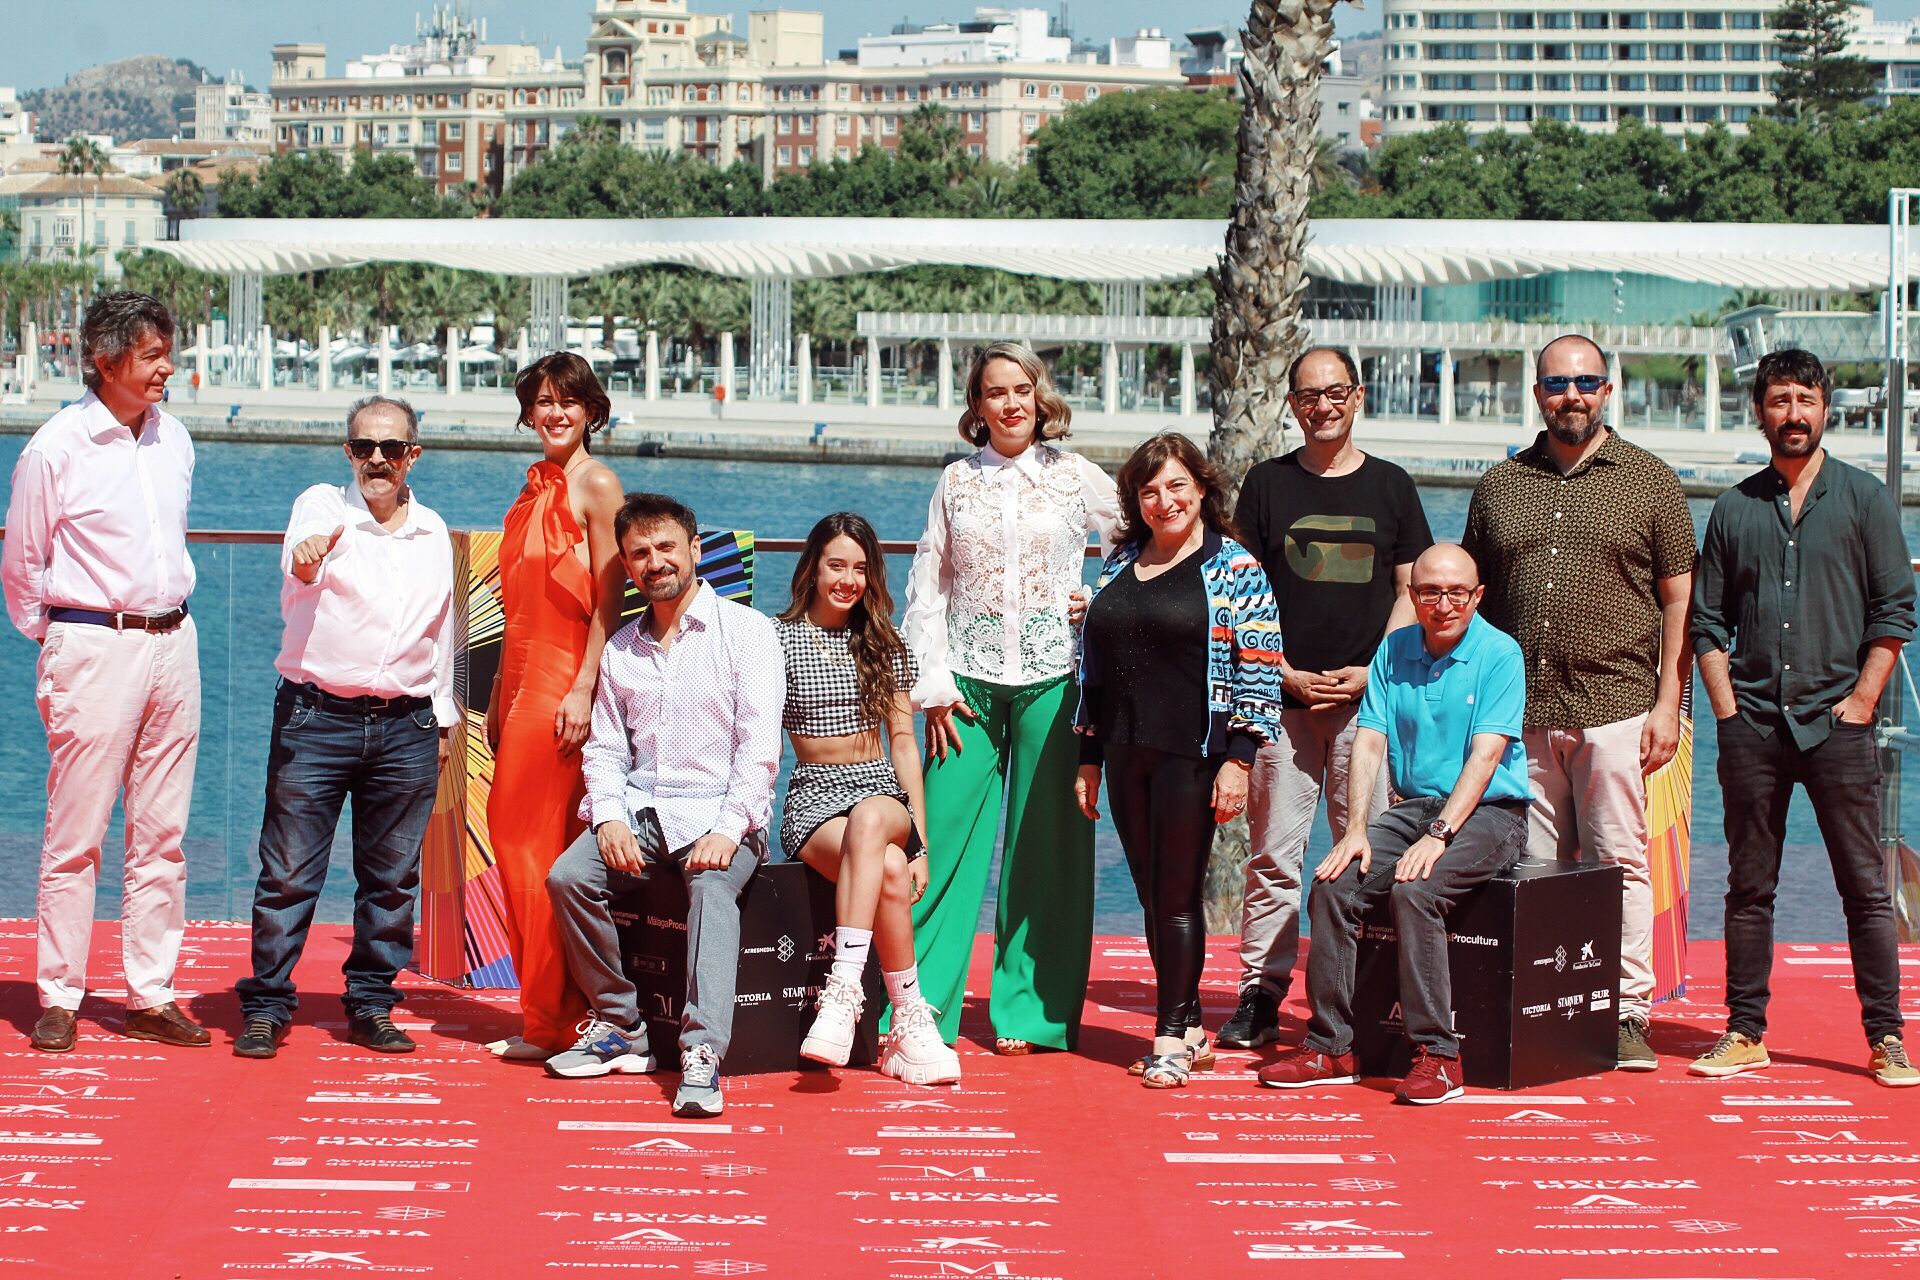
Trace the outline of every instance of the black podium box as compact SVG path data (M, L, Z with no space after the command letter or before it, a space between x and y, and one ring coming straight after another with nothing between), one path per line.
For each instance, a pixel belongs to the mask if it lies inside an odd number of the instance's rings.
M831 968L835 922L834 885L798 861L763 865L750 881L741 901L741 943L732 1041L722 1063L722 1075L743 1075L819 1066L799 1058L799 1047L813 1016L813 1003ZM639 889L615 899L612 908L626 971L636 985L652 1048L667 1070L678 1069L680 1020L686 990L688 894L678 865L651 866ZM858 1029L849 1065L872 1064L877 1052L877 1024L886 1003L876 963L866 968L866 1007Z
M1449 920L1449 951L1455 1024L1461 1043L1466 1085L1513 1090L1611 1070L1616 1063L1622 872L1611 865L1523 864L1487 882L1454 910ZM1363 1075L1402 1076L1410 1063L1411 1048L1404 1036L1398 993L1398 948L1389 906L1383 901L1362 923L1354 1004L1355 1053Z

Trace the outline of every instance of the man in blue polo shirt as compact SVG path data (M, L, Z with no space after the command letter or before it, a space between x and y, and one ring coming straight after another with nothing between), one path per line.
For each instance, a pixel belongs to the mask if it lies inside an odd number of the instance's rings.
M1263 1086L1294 1088L1356 1082L1351 1020L1358 922L1381 898L1389 899L1399 945L1399 996L1415 1061L1394 1095L1400 1103L1439 1104L1463 1092L1459 1042L1453 1030L1446 916L1467 892L1512 865L1524 853L1529 792L1527 760L1521 740L1525 702L1525 664L1517 642L1475 615L1483 593L1474 561L1461 547L1442 543L1423 552L1412 568L1412 594L1418 624L1391 633L1372 661L1360 710L1348 785L1356 813L1373 790L1384 755L1398 803L1341 838L1317 870L1308 909L1312 927L1308 966L1309 1030L1304 1043L1258 1073Z

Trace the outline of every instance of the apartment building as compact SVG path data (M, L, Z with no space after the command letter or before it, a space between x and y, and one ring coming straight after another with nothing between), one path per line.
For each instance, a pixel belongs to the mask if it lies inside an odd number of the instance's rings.
M224 80L216 81L204 73L202 82L196 87L193 115L186 132L189 140L207 143L236 143L265 145L273 139L273 96L248 89L240 72L231 70Z
M1024 161L1034 133L1060 111L1108 92L1185 83L1172 61L1170 43L1155 33L1113 41L1104 61L1072 56L1071 41L1049 34L1044 11L982 8L974 20L861 39L851 57L825 58L821 14L790 9L752 12L745 37L733 31L728 16L694 14L684 0L598 0L585 59L585 111L615 123L630 146L659 153L687 153L725 166L743 158L757 161L767 179L823 161L852 158L867 144L892 149L908 116L928 103L948 110L969 154L1014 165ZM582 113L516 110L508 175L535 159Z
M122 275L116 253L165 239L166 227L162 192L156 187L133 177L111 174L104 176L43 176L29 184L22 175L17 195L19 219L19 258L29 262L90 257L108 280Z
M325 44L293 43L274 45L272 82L274 146L279 152L323 152L345 159L357 150L404 155L443 195L472 184L498 193L505 169L508 108L512 103L532 103L578 114L584 97L579 66L531 45L487 43L485 21L473 22L447 6L419 27L416 41L347 61L339 75L330 75Z
M38 156L40 149L35 139L35 114L24 109L14 86L0 86L0 173L5 173L14 163Z
M1737 133L1773 103L1772 78L1780 67L1769 19L1779 0L1572 0L1530 5L1469 0L1383 0L1385 55L1383 131L1389 137L1455 121L1475 134L1497 129L1523 129L1537 119L1558 119L1588 130L1613 130L1628 115L1670 132L1696 130L1721 121Z
M414 42L351 61L340 76L329 75L325 45L275 45L273 85L275 144L280 151L327 151L344 157L358 148L406 154L444 192L474 181L494 191L562 139L583 115L600 118L634 149L691 156L724 167L744 159L759 165L765 177L855 155L865 145L895 146L907 115L929 103L948 110L969 154L1010 164L1022 163L1039 128L1068 107L1108 92L1185 85L1167 38L1151 30L1109 42L1103 59L1053 32L1043 10L983 8L970 20L863 38L854 52L828 59L821 12L779 9L751 12L745 34L736 33L731 15L695 12L688 0L593 0L584 55L577 65L527 46L486 44L485 26L448 9L435 11Z

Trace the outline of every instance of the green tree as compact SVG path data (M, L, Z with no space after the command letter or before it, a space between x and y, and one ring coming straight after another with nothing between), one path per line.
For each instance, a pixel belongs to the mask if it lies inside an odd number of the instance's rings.
M199 217L205 204L205 184L199 174L191 169L182 167L169 176L163 185L167 208L172 219L177 222Z
M586 278L584 283L570 290L570 300L583 319L586 314L599 315L601 322L601 347L612 352L619 319L633 311L637 295L630 278L625 272L613 271Z
M620 143L616 137L591 137L576 142L571 134L563 143L517 174L493 207L494 216L511 218L574 217L636 218L708 216L750 216L761 212L759 170L743 162L724 170L683 153L667 155L636 151Z
M1223 89L1197 94L1184 90L1162 89L1105 94L1095 101L1075 107L1047 123L1034 137L1032 158L1018 176L1019 205L1031 216L1065 218L1226 218L1234 192L1227 180L1241 108Z
M219 214L224 217L288 218L422 218L466 216L472 209L459 196L441 197L430 182L420 177L406 156L359 151L344 169L333 157L322 153L288 153L270 158L254 176L232 169L222 171Z
M494 329L494 350L505 355L516 334L528 323L531 311L530 284L525 278L502 275L492 275L484 278L480 284L481 305L491 316Z
M1855 10L1864 7L1855 0L1786 0L1772 17L1781 67L1774 81L1777 114L1793 118L1825 115L1842 106L1860 102L1873 94L1877 82L1873 68L1862 59L1846 54Z
M83 178L91 173L95 180L92 193L93 203L98 201L98 180L103 177L110 166L105 152L93 139L76 136L68 140L57 159L58 172L63 175ZM94 250L90 238L94 229L91 204L83 204L82 223L74 251L77 256L90 262Z
M176 349L183 349L192 344L193 329L208 308L207 301L209 293L224 297L226 285L224 278L193 269L172 255L152 250L124 251L120 256L125 286L156 297L174 315L176 326Z

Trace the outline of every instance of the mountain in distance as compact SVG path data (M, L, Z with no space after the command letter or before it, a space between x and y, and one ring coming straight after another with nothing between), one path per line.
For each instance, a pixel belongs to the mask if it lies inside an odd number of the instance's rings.
M1349 74L1357 76L1370 85L1377 102L1384 85L1384 31L1375 31L1340 36L1340 46L1344 70Z
M130 57L88 68L71 75L63 85L21 92L22 108L37 115L37 136L44 141L60 141L82 133L104 133L122 141L143 138L167 138L183 132L194 103L194 89L203 76L201 68L189 60L150 54Z

